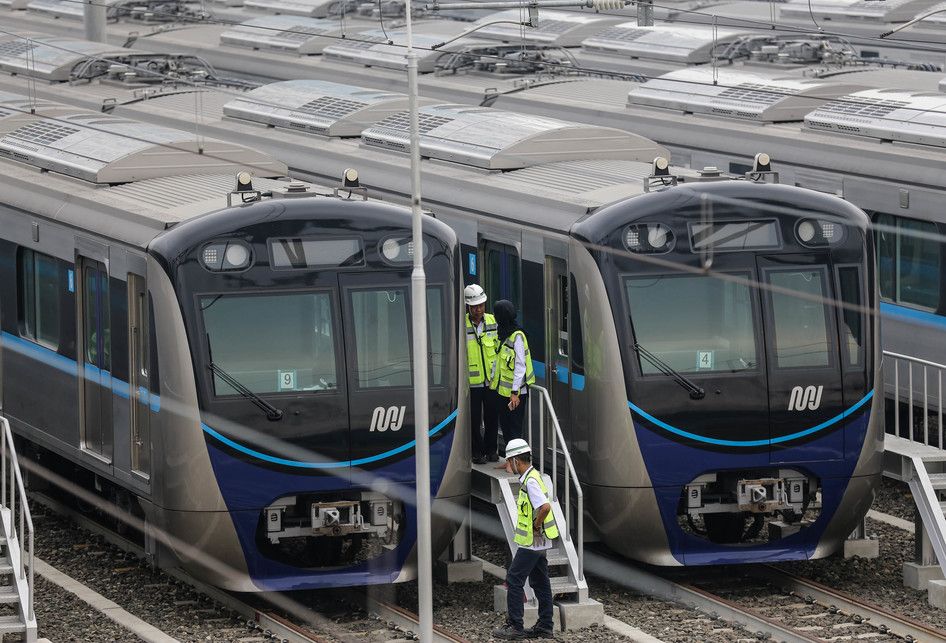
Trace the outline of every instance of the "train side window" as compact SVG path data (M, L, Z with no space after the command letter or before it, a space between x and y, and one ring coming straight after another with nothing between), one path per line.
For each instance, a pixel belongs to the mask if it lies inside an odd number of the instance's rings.
M20 252L19 261L19 292L20 332L22 336L54 350L58 349L60 338L60 316L61 272L59 261L47 255L23 248Z
M558 299L557 303L558 317L557 322L558 352L561 357L568 357L569 336L568 329L569 302L568 281L567 275L560 275L557 279L556 295Z
M151 462L150 451L151 444L150 431L150 393L149 372L150 350L148 296L144 278L129 272L127 294L128 300L129 390L131 441L131 462L132 470L146 477L150 475Z
M484 245L485 264L484 285L488 298L488 307L490 311L497 300L506 299L514 303L521 316L521 300L520 285L521 281L519 256L516 248L511 245L488 241Z
M429 377L431 385L440 387L443 383L443 376L447 361L446 354L445 338L443 333L444 325L443 290L437 287L432 287L427 289L428 342L429 364Z
M909 305L936 311L940 302L940 281L941 259L937 227L934 223L884 214L876 216L878 267L882 299Z
M841 312L842 323L841 328L842 350L848 366L859 366L862 362L864 351L864 314L861 309L863 302L861 293L860 274L859 268L855 266L837 267L839 294L842 303Z
M775 326L775 343L777 364L779 368L811 368L830 366L830 343L828 337L828 316L824 300L828 295L825 288L824 275L820 269L803 269L773 271L768 274L768 280L774 287L769 294ZM790 291L797 292L799 296L785 294Z
M352 290L350 294L355 341L355 380L359 388L411 387L411 350L406 289L400 286L378 289Z

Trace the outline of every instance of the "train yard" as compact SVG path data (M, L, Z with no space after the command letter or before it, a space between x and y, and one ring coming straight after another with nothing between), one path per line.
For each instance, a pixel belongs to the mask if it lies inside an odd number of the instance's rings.
M736 2L691 0L492 3L488 6L333 0L0 0L0 640L320 642L486 642L498 637L590 642L946 642L946 465L942 381L946 372L946 90L942 7L931 0ZM516 568L537 555L520 623ZM556 596L551 633L541 610L537 579ZM503 426L497 454L488 443L492 413Z

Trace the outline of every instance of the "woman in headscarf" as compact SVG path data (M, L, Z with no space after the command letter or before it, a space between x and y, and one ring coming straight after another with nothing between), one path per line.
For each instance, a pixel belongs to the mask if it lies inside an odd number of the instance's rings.
M516 310L514 304L507 300L500 300L494 304L494 315L496 319L498 340L500 346L491 379L491 387L500 395L500 424L502 428L504 439L507 443L513 439L522 437L522 428L528 388L535 380L528 341L524 332L516 320Z

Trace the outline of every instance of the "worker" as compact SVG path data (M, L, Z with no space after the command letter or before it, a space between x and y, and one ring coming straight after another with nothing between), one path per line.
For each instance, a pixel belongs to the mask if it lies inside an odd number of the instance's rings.
M491 373L491 387L498 393L500 400L500 423L505 441L521 438L528 386L535 383L535 379L527 337L516 321L516 310L514 304L507 300L499 300L494 307L494 313L497 324L497 334L499 346L495 367Z
M506 576L507 594L507 623L493 631L493 636L501 639L553 638L553 598L548 570L546 551L552 547L552 541L560 535L551 509L548 491L540 473L531 465L532 456L530 447L525 440L516 438L507 442L505 454L508 472L519 475L520 486L517 501L517 516L514 539L517 549ZM523 626L524 584L527 578L538 602L538 619L535 625L527 631Z
M464 289L464 297L467 309L466 320L467 353L471 408L472 455L473 463L498 462L497 445L499 406L499 395L490 388L488 378L494 367L498 345L496 320L494 316L485 312L486 292L477 284L471 284Z

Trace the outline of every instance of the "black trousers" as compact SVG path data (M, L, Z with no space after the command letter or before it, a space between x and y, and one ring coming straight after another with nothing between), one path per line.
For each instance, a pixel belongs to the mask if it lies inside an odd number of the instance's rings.
M519 406L514 410L508 409L509 398L499 398L500 402L500 424L502 428L504 439L506 443L513 439L523 437L523 423L528 401L527 395L521 394Z
M551 590L546 551L535 551L521 547L517 550L507 573L507 614L508 622L521 629L523 625L524 609L524 585L527 578L536 596L538 604L538 615L537 628L547 632L553 632L553 596Z
M500 397L496 392L484 386L476 388L470 388L471 412L472 457L483 456L497 453L497 440L499 417L499 410Z

